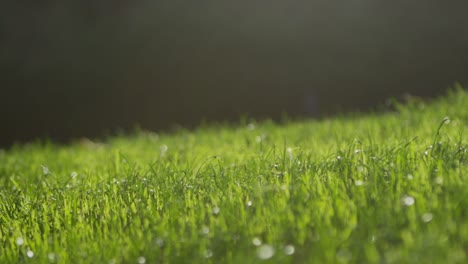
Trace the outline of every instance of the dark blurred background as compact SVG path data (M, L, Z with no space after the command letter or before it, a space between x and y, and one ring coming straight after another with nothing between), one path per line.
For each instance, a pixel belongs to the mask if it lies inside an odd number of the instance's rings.
M204 120L211 122L230 120L237 122L244 113L257 119L279 118L284 112L293 117L316 117L341 112L372 109L390 97L399 97L405 94L426 97L438 96L456 82L468 83L468 1L300 0L295 1L273 0L226 1L192 0L149 1L145 0L2 0L0 6L0 146L46 137L59 141L82 137L96 137L122 129L132 129L135 125L152 130L168 130L175 124L190 128Z

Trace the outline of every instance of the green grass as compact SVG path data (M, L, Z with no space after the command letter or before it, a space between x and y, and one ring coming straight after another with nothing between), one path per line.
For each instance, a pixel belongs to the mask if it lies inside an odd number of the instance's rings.
M278 125L271 122L248 124L232 127L220 125L172 134L136 133L132 136L110 138L103 142L80 141L66 146L44 143L20 145L0 152L0 263L342 263L468 263L468 150L466 132L468 125L468 92L460 89L428 104L416 99L404 106L398 104L396 112L347 115L319 121L309 120Z

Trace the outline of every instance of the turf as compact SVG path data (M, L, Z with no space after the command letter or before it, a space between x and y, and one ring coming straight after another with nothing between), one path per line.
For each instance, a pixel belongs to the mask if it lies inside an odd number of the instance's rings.
M396 104L396 111L382 113L352 114L321 120L306 120L276 124L268 121L234 126L215 125L169 134L158 134L141 131L132 135L111 137L101 142L83 140L67 145L44 143L23 144L0 152L0 263L466 263L468 259L468 161L466 129L468 125L468 92L459 87L444 97L428 103L415 99L403 105Z

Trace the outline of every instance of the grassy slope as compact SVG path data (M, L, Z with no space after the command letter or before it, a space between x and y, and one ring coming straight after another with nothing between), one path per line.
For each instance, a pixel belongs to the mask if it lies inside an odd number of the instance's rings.
M468 261L468 157L465 130L468 126L468 92L459 90L428 105L416 101L394 113L349 116L321 121L294 122L280 126L269 122L237 128L201 128L193 132L182 132L176 135L160 135L141 133L132 137L116 137L103 143L81 142L68 146L31 144L0 152L0 263L139 263L159 263L163 262L182 263L207 262L220 263L260 263L273 248L274 254L267 262L323 263L328 262L381 262L386 263L427 262L452 263ZM252 240L262 240L263 246L255 246ZM446 116L451 120L439 127Z

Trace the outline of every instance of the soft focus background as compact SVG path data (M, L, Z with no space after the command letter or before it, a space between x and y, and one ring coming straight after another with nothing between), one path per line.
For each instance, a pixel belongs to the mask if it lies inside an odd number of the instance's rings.
M468 84L468 1L299 0L295 1L273 0L225 1L75 0L2 0L0 6L0 147L45 137L60 141L83 137L99 137L120 129L129 130L137 124L146 130L170 130L175 124L189 128L201 122L237 121L245 114L256 119L269 118L278 119L284 112L293 117L318 117L338 112L372 109L390 97L400 97L406 94L427 97L440 95L456 82Z

